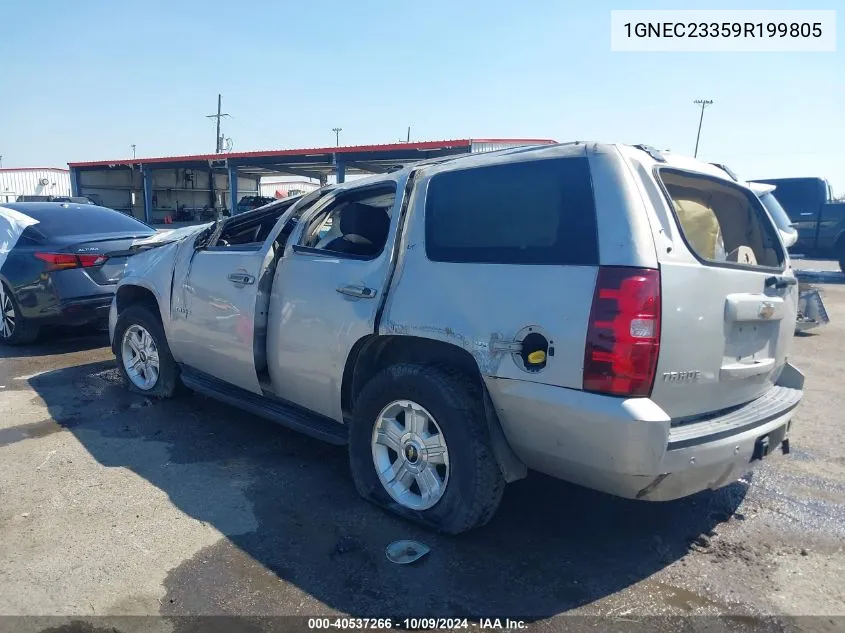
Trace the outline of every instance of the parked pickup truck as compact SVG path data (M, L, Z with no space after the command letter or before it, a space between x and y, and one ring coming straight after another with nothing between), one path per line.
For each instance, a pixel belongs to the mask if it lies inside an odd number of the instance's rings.
M750 182L746 184L758 197L774 223L779 233L784 246L788 249L794 246L798 238L798 233L794 226L793 222L775 196L776 186L772 184ZM809 331L830 322L819 290L810 284L804 283L799 283L799 291L798 308L796 324L796 333ZM735 181L739 182L739 177L726 165L713 163L717 167L723 170Z
M458 533L486 523L498 507L505 483L523 477L529 469L623 497L656 501L673 499L729 484L779 447L786 454L792 415L803 394L803 375L787 361L795 324L798 287L774 224L755 194L712 165L645 147L577 142L423 161L393 172L330 187L226 219L131 257L110 310L110 335L119 370L130 390L155 397L172 397L180 384L310 435L348 447L352 479L361 496L406 517L445 532Z
M782 178L778 179L755 179L754 182L771 184L777 187L775 196L786 211L798 232L798 239L794 248L797 252L813 255L831 256L837 259L841 270L845 273L845 201L835 201L829 183L822 178Z

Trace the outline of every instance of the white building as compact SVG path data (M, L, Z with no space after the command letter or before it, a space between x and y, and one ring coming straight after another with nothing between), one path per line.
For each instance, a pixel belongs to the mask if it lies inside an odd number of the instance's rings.
M273 198L284 198L307 193L319 188L319 181L312 179L271 176L267 177L262 177L260 183L260 195Z
M71 190L69 170L56 168L1 168L0 173L0 203L13 202L20 196L71 196Z

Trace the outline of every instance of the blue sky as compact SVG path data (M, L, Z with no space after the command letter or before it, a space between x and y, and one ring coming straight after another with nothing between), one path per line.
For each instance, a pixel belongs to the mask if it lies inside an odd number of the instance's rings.
M798 9L803 2L629 2L542 0L429 0L425 2L252 0L248 2L173 0L59 2L14 0L3 5L4 34L0 41L0 151L4 166L62 166L68 161L131 157L130 144L137 144L138 157L214 151L213 122L203 116L215 111L217 92L223 92L224 110L234 116L223 123L236 151L333 145L332 127L342 127L341 144L393 142L403 138L410 124L412 139L518 137L631 142L692 154L699 112L691 101L702 96L716 101L705 113L699 157L726 163L744 177L817 175L829 178L838 192L845 192L845 12L839 12L837 53L612 53L609 34L610 9L701 8ZM814 1L812 9L836 9L841 1Z

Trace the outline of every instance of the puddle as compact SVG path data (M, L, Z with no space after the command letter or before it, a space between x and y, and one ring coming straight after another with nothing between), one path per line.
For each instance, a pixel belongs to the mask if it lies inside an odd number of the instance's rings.
M680 611L687 613L699 611L707 609L718 608L720 612L724 612L724 606L717 602L701 595L686 589L661 583L657 583L654 587L655 592L664 604Z
M42 437L65 430L63 426L60 425L50 418L39 422L1 429L0 430L0 447L5 446L27 439L33 439Z

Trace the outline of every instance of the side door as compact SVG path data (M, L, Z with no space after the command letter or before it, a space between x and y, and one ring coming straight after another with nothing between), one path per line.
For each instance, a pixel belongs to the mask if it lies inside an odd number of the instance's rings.
M297 231L293 234L276 272L269 308L268 343L268 369L274 392L282 399L342 422L340 392L346 359L357 340L374 333L376 314L386 288L390 268L395 257L396 234L407 174L401 172L377 183L342 189L304 216Z
M251 392L262 393L258 375L263 369L267 315L266 306L274 268L281 253L277 239L289 217L292 203L256 214L242 214L228 220L206 246L198 248L191 254L181 278L174 280L171 340L175 356L181 363Z

